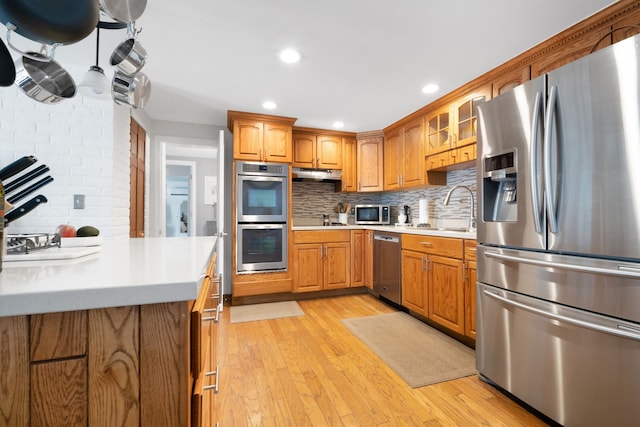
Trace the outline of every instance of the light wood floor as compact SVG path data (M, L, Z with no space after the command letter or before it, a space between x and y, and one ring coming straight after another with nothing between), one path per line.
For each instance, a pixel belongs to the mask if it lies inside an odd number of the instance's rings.
M264 426L492 426L547 426L543 422L492 387L473 376L420 388L412 389L342 325L340 319L386 313L395 310L367 294L299 301L305 316L254 322L230 324L228 307L223 311L219 336L220 391L216 396L216 409L221 427Z

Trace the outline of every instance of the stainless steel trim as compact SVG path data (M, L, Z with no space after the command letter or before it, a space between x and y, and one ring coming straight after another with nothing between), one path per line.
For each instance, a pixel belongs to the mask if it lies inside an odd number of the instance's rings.
M537 155L539 143L539 119L542 112L542 93L537 90L535 98L531 133L530 172L530 182L532 205L534 216L535 229L537 233L542 233L542 222L540 217L542 213L539 202L539 192L537 174L539 167L537 160L538 156Z
M617 270L605 268L586 266L555 262L532 259L524 257L512 256L490 251L485 251L484 254L488 257L508 261L529 264L537 266L562 269L583 272L602 274L614 276L633 278L640 278L640 269L635 268L622 265L619 265Z
M553 234L558 232L558 222L556 208L554 201L553 184L551 176L552 154L551 145L554 127L552 126L556 111L556 105L558 94L558 87L554 85L550 88L550 92L545 120L544 156L544 173L545 187L546 207L549 220L550 230Z
M625 325L618 324L616 329L576 319L530 306L526 304L511 300L508 298L503 296L496 292L490 290L484 289L483 292L486 296L499 300L504 303L551 319L561 321L576 326L626 338L636 339L640 341L640 331L635 331L630 328L625 329Z

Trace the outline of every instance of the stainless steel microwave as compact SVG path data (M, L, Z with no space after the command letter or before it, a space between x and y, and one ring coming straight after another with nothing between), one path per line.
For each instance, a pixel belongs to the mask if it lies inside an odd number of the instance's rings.
M390 224L390 205L355 205L355 224L382 225Z

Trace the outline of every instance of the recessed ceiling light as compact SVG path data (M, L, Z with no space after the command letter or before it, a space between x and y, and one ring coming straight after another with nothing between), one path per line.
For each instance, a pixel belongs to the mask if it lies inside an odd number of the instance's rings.
M431 94L436 92L439 90L439 86L436 84L427 84L422 88L422 92L426 94Z
M300 61L301 57L300 53L298 51L288 48L290 49L284 49L280 54L280 58L283 62L288 63L296 63Z
M332 126L333 128L340 129L344 127L344 123L340 121L337 121L332 124Z
M264 101L262 105L264 109L272 110L277 108L277 104L275 102L271 101Z

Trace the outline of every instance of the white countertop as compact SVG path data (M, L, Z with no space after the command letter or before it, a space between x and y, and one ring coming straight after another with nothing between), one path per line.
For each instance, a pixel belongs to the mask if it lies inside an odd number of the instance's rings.
M80 258L44 261L16 261L3 263L3 270L0 274L0 316L42 313L192 300L196 298L205 272L216 243L217 237L105 239L101 251Z
M390 225L386 226L356 225L342 225L332 226L310 225L305 225L303 226L292 226L292 231L317 230L339 230L362 229L368 229L378 231L382 231L399 233L414 234L465 239L476 239L476 232L451 231L447 230L430 229L405 225L401 226Z

